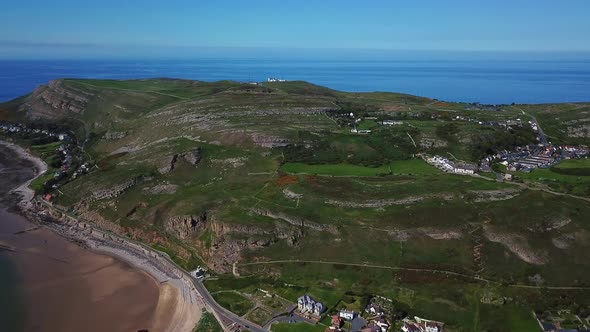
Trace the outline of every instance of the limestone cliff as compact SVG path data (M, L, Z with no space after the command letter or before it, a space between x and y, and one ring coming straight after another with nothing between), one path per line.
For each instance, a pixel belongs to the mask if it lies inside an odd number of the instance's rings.
M26 116L31 119L50 118L58 118L70 113L81 114L85 109L89 101L94 96L91 93L73 88L66 85L64 80L54 80L49 82L46 86L42 86L36 89L28 96L23 104L19 107L19 111L26 112Z

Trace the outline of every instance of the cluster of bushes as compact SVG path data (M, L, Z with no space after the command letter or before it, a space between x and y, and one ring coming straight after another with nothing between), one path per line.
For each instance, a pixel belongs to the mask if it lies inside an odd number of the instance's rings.
M475 135L472 136L472 142L470 146L471 155L474 160L480 159L488 155L494 154L503 150L510 150L518 146L523 146L535 143L536 139L533 133L527 128L518 128L507 131L494 128L485 127Z

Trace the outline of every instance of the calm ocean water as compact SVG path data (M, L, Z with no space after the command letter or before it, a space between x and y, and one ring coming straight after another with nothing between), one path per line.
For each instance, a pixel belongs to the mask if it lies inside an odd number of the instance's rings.
M208 81L226 80L251 81L262 81L271 76L292 80L303 80L345 91L388 91L401 92L430 97L448 101L458 101L492 103L537 103L579 101L590 101L590 60L516 60L502 59L485 61L481 60L443 60L437 61L415 60L377 61L279 60L201 60L190 61L132 61L124 60L102 61L79 60L75 61L0 61L0 101L5 101L27 93L36 87L52 79L65 77L76 78L122 79L163 77L193 79Z

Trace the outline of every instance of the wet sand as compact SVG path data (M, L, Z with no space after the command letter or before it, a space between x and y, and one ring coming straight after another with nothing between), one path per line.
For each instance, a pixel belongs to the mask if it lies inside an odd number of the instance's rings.
M179 319L186 320L188 315L190 324L196 323L201 315L198 306L187 306L178 288L167 283L161 284L149 274L118 259L82 248L45 228L41 228L7 209L7 191L17 187L36 174L35 163L19 158L15 151L0 145L0 244L13 247L15 251L0 251L0 255L8 255L20 276L26 306L25 331L63 332L74 331L136 331L144 329L151 331L190 331L193 327L183 326L179 329L174 327Z
M1 211L0 218L2 225L10 222L9 232L4 226L0 243L14 247L16 251L10 253L15 266L21 277L26 306L25 331L134 331L153 328L160 291L157 283L147 274L109 256L96 254L67 241L45 229L39 229L16 235L9 235L35 226L20 216Z

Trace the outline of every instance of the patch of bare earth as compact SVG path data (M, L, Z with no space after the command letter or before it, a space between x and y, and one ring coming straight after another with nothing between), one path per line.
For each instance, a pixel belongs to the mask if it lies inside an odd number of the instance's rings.
M436 240L447 240L458 239L462 237L462 233L457 230L444 228L424 227L419 228L400 230L392 230L387 233L397 241L406 241L413 238L427 237Z
M469 191L470 194L474 195L473 202L484 202L497 201L508 200L513 198L519 195L520 191L519 189L503 189L501 190L491 190Z
M526 238L521 235L501 232L490 225L484 225L483 227L485 236L489 241L501 244L522 260L530 264L541 265L545 264L548 260L543 254L536 252L530 247Z
M168 194L173 194L177 191L178 187L178 185L177 185L166 183L162 184L160 184L153 187L145 188L142 190L148 193L153 195Z
M408 205L418 203L426 199L430 199L434 198L446 200L452 200L454 197L454 195L450 193L438 193L440 194L435 194L416 196L410 196L403 198L395 199L391 199L373 200L361 202L348 201L328 200L325 201L326 204L333 205L344 208L382 208L387 206L398 205Z

